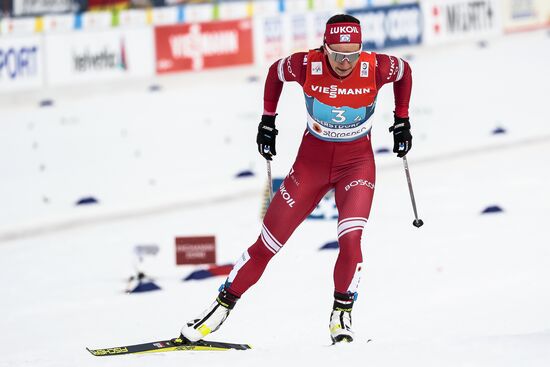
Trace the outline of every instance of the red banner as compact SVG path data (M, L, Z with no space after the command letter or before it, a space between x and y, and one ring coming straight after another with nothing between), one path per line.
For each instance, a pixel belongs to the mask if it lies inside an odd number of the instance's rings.
M253 63L253 41L251 20L220 21L214 22L185 24L155 27L156 68L157 74L190 70L198 70L219 67L248 64Z
M216 261L216 245L214 236L202 236L198 237L176 237L176 265L193 264L214 264Z

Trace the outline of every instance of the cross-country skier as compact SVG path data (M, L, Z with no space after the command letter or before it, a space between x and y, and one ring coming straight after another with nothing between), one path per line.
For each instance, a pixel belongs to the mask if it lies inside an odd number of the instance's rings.
M375 187L375 165L371 141L371 117L375 109L377 93L384 84L393 83L395 102L394 123L390 130L393 134L394 144L393 150L399 158L405 156L411 148L411 137L408 110L412 84L411 69L407 62L397 57L362 50L360 21L351 15L338 14L327 20L323 44L319 49L295 53L274 63L269 70L264 89L264 111L258 128L257 141L259 152L268 161L276 154L275 143L278 131L275 127L276 109L284 82L298 82L303 88L307 113L307 126L295 161L279 190L274 196L264 218L261 233L256 242L243 253L233 268L214 303L197 318L189 322L182 328L180 340L197 341L219 328L244 293L258 281L272 257L280 250L300 223L307 217L327 191L333 189L339 215L337 228L339 253L334 269L334 300L329 326L332 342L352 341L354 336L352 331L351 312L357 293L362 268L361 235L369 216Z

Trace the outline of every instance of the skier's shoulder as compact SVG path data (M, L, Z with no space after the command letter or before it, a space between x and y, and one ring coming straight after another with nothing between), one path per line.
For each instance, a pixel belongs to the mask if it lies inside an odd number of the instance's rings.
M304 78L301 76L305 75L305 70L307 67L307 62L308 52L297 52L281 59L280 60L278 66L279 76L282 81L296 81L300 82Z
M386 82L392 82L399 81L403 75L406 69L410 68L407 62L401 58L393 55L386 54L380 53L376 53L376 71L379 76Z
M307 65L308 56L308 52L302 51L298 52L296 52L292 54L287 58L291 63L296 65L296 66L300 65L304 66Z

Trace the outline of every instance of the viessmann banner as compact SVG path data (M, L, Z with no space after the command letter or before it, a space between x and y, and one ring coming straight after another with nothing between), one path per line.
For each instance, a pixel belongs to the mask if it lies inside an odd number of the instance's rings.
M202 23L183 24L155 27L156 68L157 74L182 71L196 70L237 65L253 64L252 24L250 20L223 21Z

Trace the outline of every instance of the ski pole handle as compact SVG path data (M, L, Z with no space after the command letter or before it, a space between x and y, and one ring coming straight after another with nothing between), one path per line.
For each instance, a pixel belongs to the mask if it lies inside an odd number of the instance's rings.
M422 226L424 224L422 220L418 218L418 216L415 199L410 176L408 164L406 156L403 156L403 163L406 176L412 205L415 218L412 225L418 228Z

